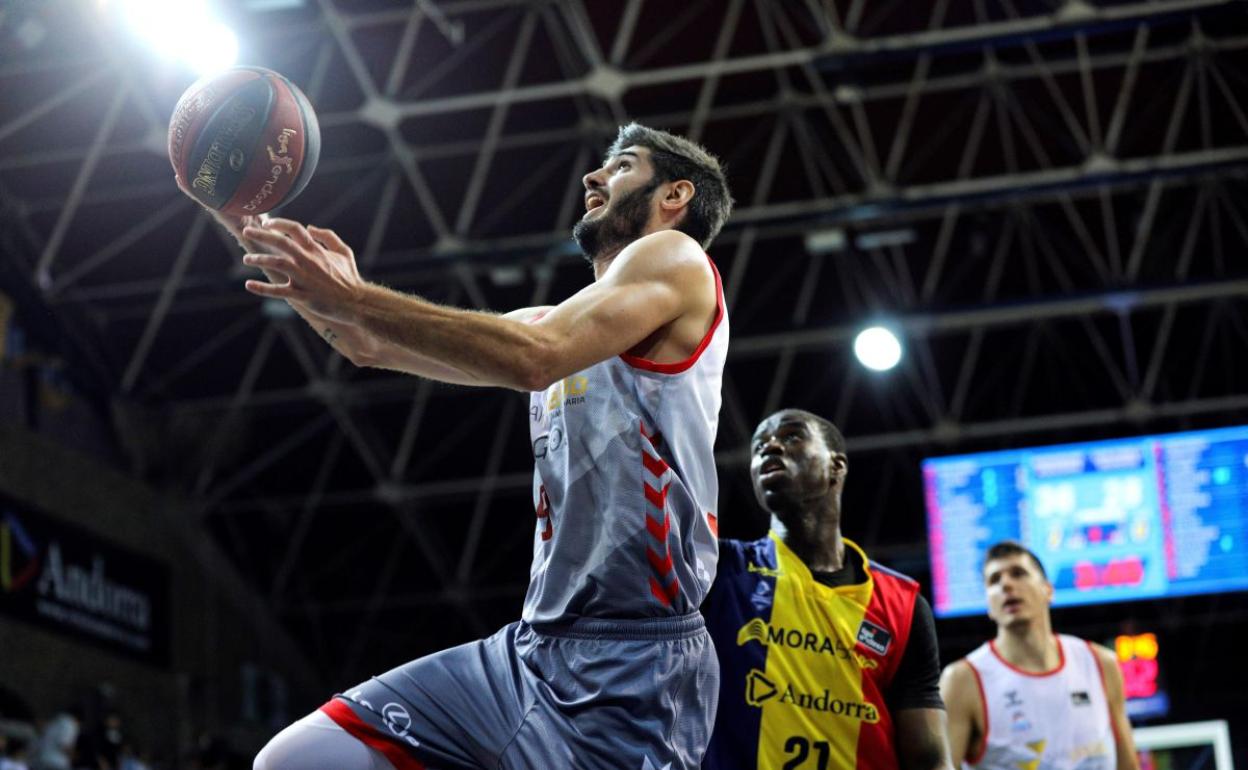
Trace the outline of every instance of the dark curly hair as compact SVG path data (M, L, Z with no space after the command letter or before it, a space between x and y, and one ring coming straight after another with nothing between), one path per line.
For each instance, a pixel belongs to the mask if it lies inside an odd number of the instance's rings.
M707 248L723 226L732 210L733 202L720 161L703 147L691 140L633 122L620 128L617 138L608 150L608 157L613 157L628 147L639 146L649 150L656 181L660 183L687 180L693 184L695 193L684 216L676 229L687 234Z

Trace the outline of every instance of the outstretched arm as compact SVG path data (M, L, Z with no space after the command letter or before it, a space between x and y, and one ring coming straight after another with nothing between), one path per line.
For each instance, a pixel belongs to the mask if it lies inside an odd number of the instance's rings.
M288 276L284 283L248 282L246 288L256 294L300 303L317 316L361 329L411 355L458 372L478 383L533 392L588 366L628 350L713 297L714 286L707 260L695 242L683 233L664 231L646 236L625 248L600 279L534 321L448 307L361 280L349 253L323 248L306 228L288 220L274 220L265 228L246 228L243 235L273 253L246 255L244 263Z
M287 304L324 340L337 352L355 365L386 369L461 385L480 385L485 384L467 374L411 353L395 345L366 332L362 327L342 323L315 314L300 302L288 299ZM272 220L267 215L234 217L209 210L214 220L232 235L245 252L263 251L263 247L257 242L246 237L243 232L246 227L267 227ZM307 231L322 248L343 252L353 261L351 251L332 230L310 227ZM288 282L288 277L271 268L260 268L271 283L280 284ZM525 308L510 314L522 319L532 316L543 308Z

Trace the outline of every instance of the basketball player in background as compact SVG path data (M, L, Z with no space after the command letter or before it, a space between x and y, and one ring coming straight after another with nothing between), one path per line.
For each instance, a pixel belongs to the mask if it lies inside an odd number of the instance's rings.
M572 232L593 268L594 282L557 306L528 308L503 315L445 307L362 280L351 251L333 232L284 220L222 220L249 250L243 262L266 272L270 281L248 280L246 288L259 296L288 301L327 341L357 365L382 367L449 383L509 388L530 393L530 433L536 461L533 496L537 517L531 578L521 620L491 637L416 660L345 691L271 740L254 761L257 770L351 770L357 768L697 768L712 728L719 667L698 608L713 579L717 556L714 523L718 486L713 454L729 328L718 273L704 251L726 220L732 203L719 162L694 142L632 123L622 128L602 167L584 177L586 212Z
M717 722L703 767L709 770L858 768L862 770L944 770L952 768L938 683L940 667L932 612L915 581L873 562L841 532L841 496L848 469L844 438L833 424L809 412L788 408L770 416L757 427L752 441L750 471L758 503L772 515L770 535L754 542L722 540L719 573L703 608L721 663L721 690Z
M974 767L995 770L1034 768L1047 770L1138 770L1138 762L1125 706L1123 679L1114 655L1104 647L1067 635L1054 635L1050 612L1054 589L1036 555L1017 542L1003 541L988 548L983 569L989 616L998 625L995 638L944 669L940 689L947 705L950 742L954 757Z

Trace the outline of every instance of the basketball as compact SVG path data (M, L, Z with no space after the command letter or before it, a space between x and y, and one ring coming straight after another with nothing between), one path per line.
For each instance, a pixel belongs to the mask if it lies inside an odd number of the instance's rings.
M168 134L168 153L180 186L208 208L233 216L262 214L292 200L304 189L317 164L321 140L316 116L306 96L281 74L260 67L235 67L197 81L181 95L171 117Z

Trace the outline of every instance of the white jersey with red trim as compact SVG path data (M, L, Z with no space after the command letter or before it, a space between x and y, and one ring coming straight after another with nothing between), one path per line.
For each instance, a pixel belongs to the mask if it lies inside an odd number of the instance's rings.
M1117 767L1116 741L1101 667L1089 643L1073 636L1056 635L1060 659L1058 667L1047 673L1029 673L1013 666L1002 658L992 641L982 645L965 658L978 679L985 716L985 741L966 759L971 767L998 770L1112 770Z
M682 615L697 611L714 578L718 554L716 521L718 482L713 452L721 403L721 382L730 333L719 274L712 263L717 299L716 317L696 351L684 362L660 364L627 355L609 358L530 396L530 430L535 462L533 494L537 518L531 576L522 618L531 624L564 623L579 617L636 618Z

